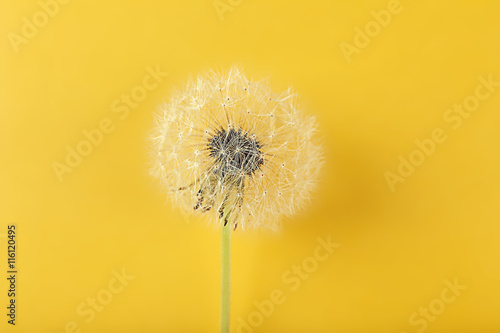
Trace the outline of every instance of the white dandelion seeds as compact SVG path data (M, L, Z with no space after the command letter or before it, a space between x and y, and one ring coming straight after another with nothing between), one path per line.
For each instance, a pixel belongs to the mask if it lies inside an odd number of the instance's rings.
M314 117L306 115L297 107L297 97L290 89L280 94L274 94L266 81L249 81L238 68L234 67L224 74L212 72L199 76L184 89L173 94L170 102L164 104L157 115L154 130L151 134L152 144L152 174L159 180L169 196L177 206L192 212L206 212L212 216L212 220L219 224L231 222L233 228L264 227L275 229L283 216L290 216L307 203L317 182L322 161L322 151L316 136L317 126Z

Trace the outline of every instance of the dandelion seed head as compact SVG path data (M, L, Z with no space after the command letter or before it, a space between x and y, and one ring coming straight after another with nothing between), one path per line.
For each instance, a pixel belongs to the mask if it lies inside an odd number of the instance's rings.
M280 94L274 94L266 81L250 81L239 68L234 67L225 73L211 72L200 76L188 83L186 89L174 93L170 101L162 105L156 116L154 128L150 135L152 168L151 172L160 182L168 197L178 206L188 211L210 215L215 223L221 225L227 216L230 222L242 229L263 227L277 229L282 217L292 215L309 201L312 191L317 183L322 162L322 150L316 137L317 126L314 118L303 113L297 105L297 97L290 89Z

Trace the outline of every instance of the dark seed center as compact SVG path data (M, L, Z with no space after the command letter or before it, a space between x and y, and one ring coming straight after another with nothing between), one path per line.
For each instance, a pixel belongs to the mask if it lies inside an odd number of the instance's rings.
M215 135L210 138L208 144L209 156L213 158L218 166L217 173L220 177L233 176L250 176L258 170L264 162L263 155L261 151L262 145L252 136L240 129L236 130L232 128L228 130L222 128L216 131Z

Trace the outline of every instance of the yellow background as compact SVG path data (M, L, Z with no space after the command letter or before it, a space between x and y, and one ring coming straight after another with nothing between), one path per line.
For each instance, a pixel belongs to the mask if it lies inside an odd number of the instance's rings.
M276 91L292 86L300 94L304 109L318 118L327 156L322 181L308 210L285 222L279 234L257 231L235 232L232 249L232 323L235 332L237 317L247 318L255 309L253 302L268 299L272 289L284 290L287 298L254 332L418 332L409 322L410 315L439 298L447 280L457 280L468 288L426 327L426 332L500 332L500 263L500 172L500 91L494 93L455 131L442 118L446 110L474 93L480 75L500 81L500 5L494 1L401 1L402 10L348 63L339 46L343 42L354 44L355 27L364 28L373 18L369 12L388 8L388 1L243 1L219 17L211 1L72 1L60 7L58 13L16 52L8 38L9 33L21 34L23 20L42 10L38 1L2 2L0 13L0 213L0 232L4 237L9 223L18 224L18 324L13 328L7 325L6 238L0 239L1 332L65 332L65 323L75 321L83 332L217 332L219 328L220 253L218 231L197 218L187 218L168 205L147 172L148 155L145 142L155 109L177 87L182 87L189 76L211 68L225 68L238 63L254 78L270 77ZM385 171L397 172L399 154L407 158L416 147L414 141L429 138L434 128L443 128L449 137L393 193L384 178ZM81 130L96 128L103 118L111 119L116 129L59 183L51 163L64 163L67 145L74 148L84 137ZM282 279L283 273L314 254L318 237L329 237L341 246L292 293ZM111 109L112 102L141 83L148 66L170 73L123 121ZM75 309L89 297L95 297L122 267L135 278L88 324Z

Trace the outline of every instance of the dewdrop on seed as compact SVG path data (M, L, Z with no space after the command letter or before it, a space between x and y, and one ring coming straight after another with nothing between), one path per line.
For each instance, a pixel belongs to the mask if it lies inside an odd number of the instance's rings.
M307 203L317 182L322 161L322 150L316 139L317 124L314 118L304 114L297 107L297 97L289 90L275 95L265 81L249 81L239 68L234 67L224 74L212 72L199 76L188 84L186 88L173 94L170 101L162 105L156 117L154 129L151 135L153 164L151 172L159 181L174 204L190 212L198 212L210 215L213 221L219 224L231 223L233 228L262 227L276 229L282 217L291 215Z

